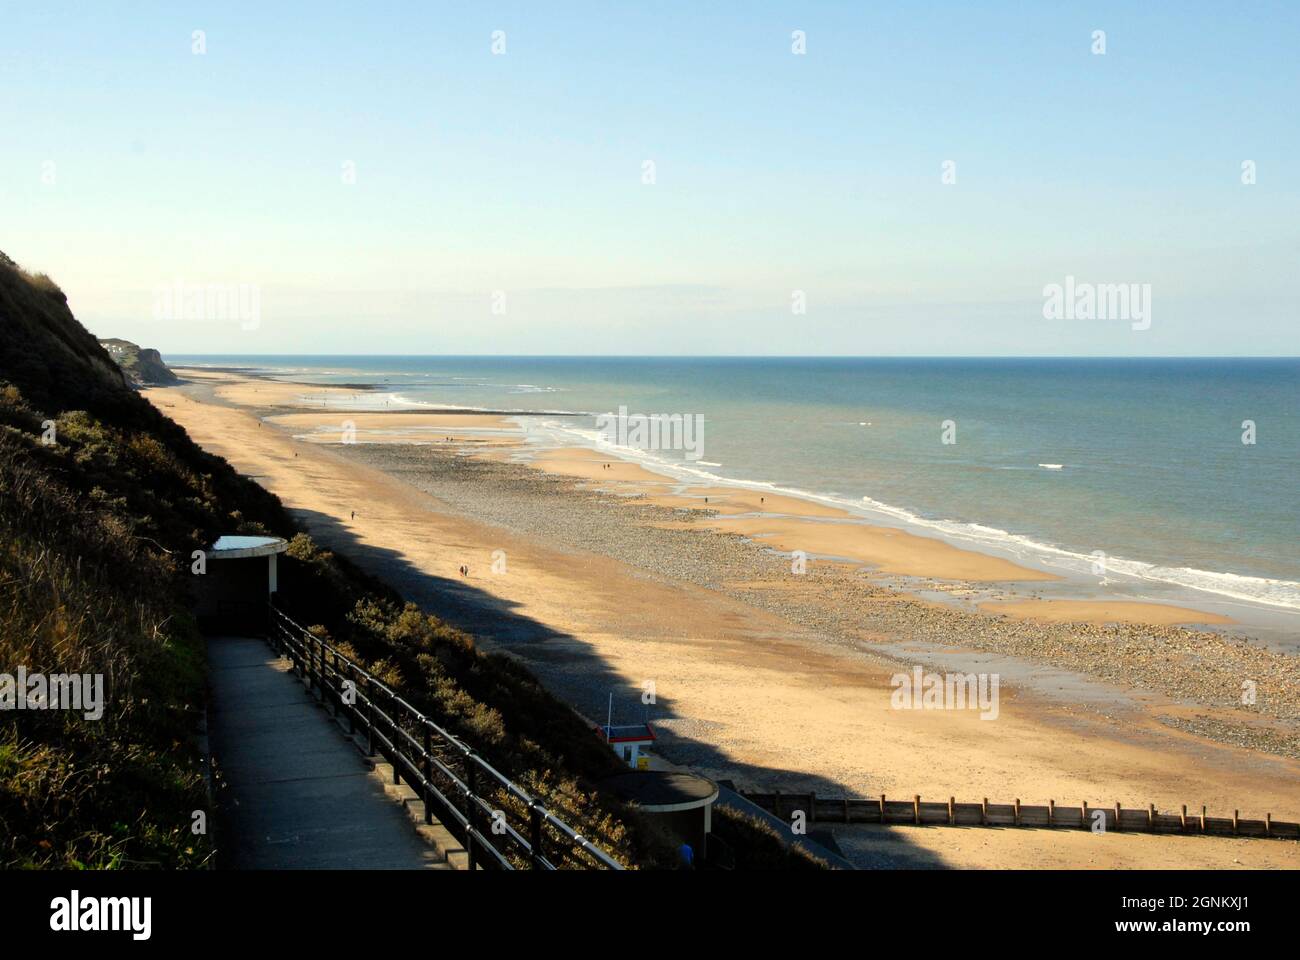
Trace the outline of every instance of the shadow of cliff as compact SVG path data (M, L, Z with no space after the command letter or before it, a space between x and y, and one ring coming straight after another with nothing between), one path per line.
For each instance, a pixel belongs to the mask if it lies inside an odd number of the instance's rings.
M678 714L672 699L657 692L653 705L642 705L640 680L617 672L590 643L520 612L519 604L491 593L488 588L490 561L476 564L471 556L469 578L447 578L420 569L394 549L361 542L354 533L331 516L317 511L295 509L288 511L318 545L345 556L365 572L384 581L405 598L457 628L474 635L484 650L507 653L523 663L551 693L570 705L594 725L605 722L608 711L614 724L652 722L658 738L653 751L669 761L716 780L729 780L739 789L815 792L825 798L860 795L860 789L808 772L740 762L706 739L708 722ZM872 867L940 868L948 866L939 855L919 847L895 833L884 843L872 846L856 861ZM829 824L817 824L824 832Z

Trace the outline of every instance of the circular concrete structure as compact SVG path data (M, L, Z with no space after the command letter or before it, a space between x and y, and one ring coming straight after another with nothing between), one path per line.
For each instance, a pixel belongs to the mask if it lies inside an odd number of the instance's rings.
M646 814L655 816L658 823L688 849L688 864L707 861L708 838L712 825L711 816L712 806L719 796L718 786L704 777L681 772L638 770L614 775L601 781L599 786Z
M223 535L206 551L208 559L237 559L268 556L283 553L287 548L288 544L283 538L259 536Z
M709 806L719 797L718 787L709 779L691 774L668 771L632 771L602 780L601 784L621 799L649 813L671 813L696 809Z

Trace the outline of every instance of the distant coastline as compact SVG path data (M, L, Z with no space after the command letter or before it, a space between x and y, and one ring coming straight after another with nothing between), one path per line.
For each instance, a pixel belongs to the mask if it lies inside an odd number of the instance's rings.
M482 412L515 416L529 423L532 436L545 436L548 442L605 450L612 455L635 460L648 469L690 482L716 484L803 498L855 514L868 521L942 539L956 546L973 549L1061 577L1066 581L1065 599L1091 599L1107 597L1128 601L1149 601L1200 606L1209 611L1249 625L1265 642L1296 646L1300 632L1300 579L1231 570L1232 563L1214 566L1207 555L1198 562L1151 560L1149 548L1154 546L1174 560L1179 543L1175 539L1162 551L1157 541L1140 541L1112 546L1108 539L1114 532L1101 531L1100 550L1083 547L1078 542L1097 534L1085 519L1095 512L1095 496L1107 496L1109 510L1115 501L1122 503L1140 481L1117 472L1116 478L1074 494L1076 501L1045 502L1044 497L1055 498L1057 489L1069 493L1075 485L1093 480L1097 470L1079 459L1096 458L1099 453L1081 448L1075 457L1054 459L1036 458L1031 450L1019 459L1020 470L1033 470L1043 480L1023 479L1014 462L992 463L986 467L974 462L966 472L976 485L968 492L962 490L960 473L949 479L945 459L900 433L884 440L897 447L863 447L861 454L854 454L850 445L860 443L859 436L870 435L873 443L886 427L883 420L904 420L906 429L912 429L919 415L882 411L867 417L875 426L859 426L856 415L851 422L845 413L843 425L817 426L825 434L816 438L818 446L809 446L805 459L835 467L837 460L843 461L836 473L825 474L797 463L804 437L794 432L786 443L778 433L754 447L750 462L738 462L731 455L722 455L722 469L715 466L716 454L705 459L705 464L686 462L670 453L612 447L600 434L593 422L603 404L595 402L570 404L578 409L554 409L500 404L500 398L525 395L535 389L564 396L566 400L584 400L607 395L564 384L564 377L574 374L572 364L562 364L546 386L526 390L508 383L514 374L530 371L539 375L550 372L547 366L511 361L500 369L490 364L485 371L500 381L495 392L479 387L472 374L477 373L476 362L466 367L457 366L454 358L406 358L387 369L371 370L368 380L357 377L367 359L360 357L313 358L305 357L264 358L265 366L225 367L257 373L258 377L306 385L344 387L367 395L357 409L398 409ZM988 514L1019 490L1033 495L1060 515L1052 524L1061 530L1055 537L1042 532L1025 532L1027 526L1042 525L1033 513L1033 502L1027 501L1023 512L1003 510L1002 516ZM943 505L940 511L897 504L920 500L907 482L900 485L892 477L914 477L918 467L926 473L921 478L935 487L929 498L942 497L948 488L962 495L960 499ZM855 482L855 455L878 460L877 472L887 493L875 493L877 483L870 483L870 496L826 492ZM1275 543L1272 554L1280 563L1290 556L1292 566L1300 565L1300 560L1287 548L1284 523L1279 518L1261 535L1259 554ZM1122 535L1132 538L1133 530L1150 524L1135 508L1134 516L1128 521L1118 513L1111 526ZM744 423L737 419L735 427L712 416L708 417L711 442L716 443L721 430L739 431ZM1155 497L1170 484L1158 472L1145 484ZM771 482L771 477L789 471L793 465L800 468L799 482ZM637 362L627 361L606 372L606 379L621 375L628 366L638 375ZM1182 538L1186 523L1165 522L1166 536ZM1139 466L1138 457L1158 457L1157 449L1134 449L1133 467ZM700 363L708 364L709 357L682 362L694 377ZM347 398L336 396L328 402L332 408L345 409L351 405ZM314 359L323 364L318 374L303 377ZM588 376L588 370L599 366L584 360L577 368L581 376ZM1270 441L1272 451L1284 446L1287 438L1274 435ZM1010 370L1018 370L1028 365L1024 360L1009 361ZM761 363L755 370L780 373L785 365L772 369ZM1042 470L1040 463L1063 464L1060 470ZM449 370L445 376L428 376L423 370ZM1176 478L1178 483L1196 479L1184 471ZM468 392L476 401L472 403L455 402ZM949 519L955 507L961 507L962 519ZM1246 509L1240 509L1245 522L1253 521ZM678 401L667 389L656 393ZM635 379L628 390L634 393L640 386ZM830 364L831 371L845 368L843 364ZM880 369L873 363L864 368L868 372ZM940 370L949 365L942 360L935 362ZM988 496L979 497L980 488L988 488ZM379 392L385 392L383 403L376 403ZM1208 489L1195 496L1214 496ZM839 411L827 409L828 420ZM1091 398L1086 394L1081 402L1091 404ZM642 409L653 410L648 399ZM1110 457L1110 453L1102 447L1101 456ZM1042 486L1049 480L1058 486ZM1061 545L1073 539L1073 546ZM663 368L671 372L675 364ZM934 437L938 439L936 418ZM728 399L716 396L718 403ZM582 423L584 416L593 423ZM1294 516L1289 525L1297 526Z

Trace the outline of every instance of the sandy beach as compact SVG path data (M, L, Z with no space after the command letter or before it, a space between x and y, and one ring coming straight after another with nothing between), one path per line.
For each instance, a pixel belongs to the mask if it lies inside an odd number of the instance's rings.
M1122 601L1023 600L1011 602L988 602L979 604L980 609L993 613L1057 623L1083 622L1092 623L1131 623L1155 625L1200 624L1230 624L1234 622L1230 617L1180 606Z
M612 690L617 718L642 719L641 692L654 690L652 715L666 760L750 787L815 789L820 793L1042 802L1208 807L1222 814L1300 820L1300 695L1296 661L1230 634L1184 629L1176 624L1225 624L1228 618L1171 605L1051 600L1034 596L1053 576L904 531L871 526L816 502L722 487L684 487L643 467L583 450L534 451L511 422L494 413L355 411L356 389L290 384L229 372L178 370L187 384L147 390L147 397L203 445L276 493L318 542L345 553L432 611L524 661L548 686L589 716L602 715ZM1209 838L1061 835L1046 831L901 829L875 832L855 828L841 839L847 854L873 865L1017 867L1300 867L1300 843ZM969 710L893 710L890 677L913 667L1000 674L1002 699L996 721ZM947 603L898 587L899 576L942 585L954 597L995 584L1005 595L979 604ZM1241 705L1242 679L1256 685L1257 704ZM807 554L806 570L793 573L791 552Z

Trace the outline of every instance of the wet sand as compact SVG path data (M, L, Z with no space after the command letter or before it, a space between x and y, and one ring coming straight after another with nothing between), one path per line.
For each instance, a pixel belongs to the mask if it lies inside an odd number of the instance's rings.
M849 521L819 521L791 518L759 517L754 519L728 518L709 524L715 529L752 538L776 550L842 558L870 565L882 573L983 583L998 582L1053 581L1061 578L994 557L954 547L940 540L918 536L900 530Z
M1022 600L1009 602L988 602L979 604L979 608L988 612L1055 623L1083 622L1088 623L1140 623L1160 625L1195 624L1230 624L1235 622L1232 618L1179 606L1137 602L1115 601Z

